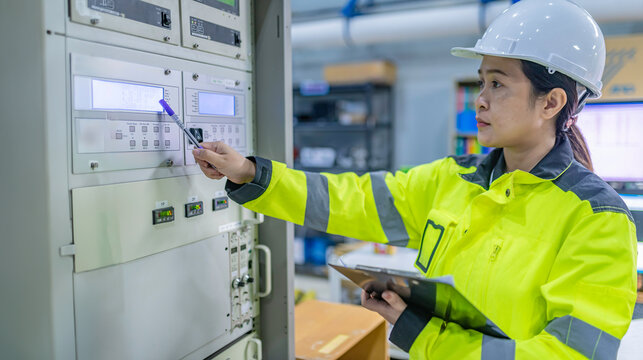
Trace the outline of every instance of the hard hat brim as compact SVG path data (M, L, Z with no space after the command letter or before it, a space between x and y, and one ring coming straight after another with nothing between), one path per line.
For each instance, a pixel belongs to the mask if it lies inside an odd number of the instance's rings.
M574 74L569 73L563 69L561 69L543 62L542 60L534 57L518 54L508 54L500 52L488 51L477 49L473 47L455 47L451 49L451 54L458 57L473 59L482 59L483 56L493 56L523 60L530 61L546 67L550 67L555 70L571 78L580 83ZM596 87L591 84L581 84L588 88L591 92L590 98L599 98L601 95L601 89Z

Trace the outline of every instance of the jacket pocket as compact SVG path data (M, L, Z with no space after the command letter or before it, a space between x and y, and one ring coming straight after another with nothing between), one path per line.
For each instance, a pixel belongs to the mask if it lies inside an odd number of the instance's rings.
M457 224L456 219L445 211L432 209L429 213L423 232L420 246L420 250L416 259L415 266L426 275L430 275L436 261L448 246L450 239Z

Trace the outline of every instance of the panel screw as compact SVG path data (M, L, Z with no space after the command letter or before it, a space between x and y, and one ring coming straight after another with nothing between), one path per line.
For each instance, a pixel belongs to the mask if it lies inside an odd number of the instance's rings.
M235 56L236 59L239 59L241 55L242 54L237 53Z
M197 49L199 46L199 44L195 43L193 44L193 48Z
M169 75L171 74L171 70L169 69L165 69L164 72L165 75Z
M166 159L165 165L168 167L172 167L174 163L172 159L168 159L167 161Z
M195 81L197 81L199 77L200 76L196 73L195 72L192 76L192 79Z
M168 36L164 36L163 40L166 42L170 41L170 37Z
M96 161L91 161L90 163L90 167L93 171L94 170L99 167L99 163Z
M98 24L100 20L97 18L92 18L91 20L90 18L90 22L93 26L94 25Z

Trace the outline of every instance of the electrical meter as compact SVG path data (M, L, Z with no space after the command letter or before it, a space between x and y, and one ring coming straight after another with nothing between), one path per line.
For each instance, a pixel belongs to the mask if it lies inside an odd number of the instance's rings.
M183 26L182 40L183 46L233 58L243 60L248 60L250 56L250 24L248 17L250 2L241 0L183 0L181 4L181 19Z

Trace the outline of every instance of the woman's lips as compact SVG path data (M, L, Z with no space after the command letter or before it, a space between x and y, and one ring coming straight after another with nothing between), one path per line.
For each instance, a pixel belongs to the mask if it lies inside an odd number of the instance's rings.
M489 123L484 121L479 118L476 118L477 122L477 126L478 128L482 128L486 127L490 125Z

